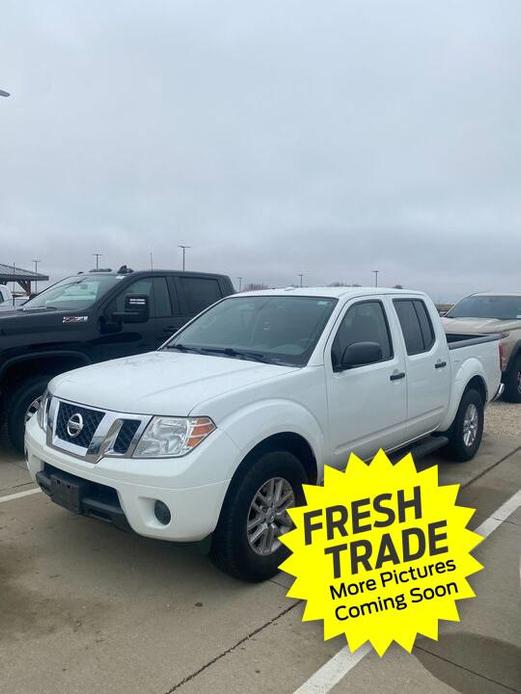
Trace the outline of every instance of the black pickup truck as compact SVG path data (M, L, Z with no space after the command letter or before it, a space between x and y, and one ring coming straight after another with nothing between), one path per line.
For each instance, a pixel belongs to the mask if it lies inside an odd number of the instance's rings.
M18 450L23 451L25 421L37 411L41 397L50 379L57 374L92 363L154 350L191 318L211 304L235 291L228 276L204 273L155 270L133 272L124 266L117 272L105 271L81 273L54 284L16 310L0 312L0 425L6 420L9 438Z

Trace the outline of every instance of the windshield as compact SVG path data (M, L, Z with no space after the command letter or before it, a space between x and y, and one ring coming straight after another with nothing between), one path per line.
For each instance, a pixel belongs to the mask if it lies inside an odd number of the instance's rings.
M79 275L62 280L43 291L34 298L24 304L22 310L42 309L75 310L83 310L88 308L118 282L118 276L112 275Z
M303 366L308 360L336 303L337 299L317 297L273 296L244 296L225 299L208 310L169 341L165 348L199 352L293 366Z
M504 320L521 320L521 296L471 296L462 300L451 309L445 316L451 318L473 317L478 318L488 318Z

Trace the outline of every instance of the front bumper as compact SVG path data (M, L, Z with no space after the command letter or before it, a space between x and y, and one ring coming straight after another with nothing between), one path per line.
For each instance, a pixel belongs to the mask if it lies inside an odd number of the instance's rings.
M53 477L59 477L62 483L72 482L83 487L81 501L76 508L68 508L73 512L98 519L112 524L123 530L131 530L122 508L116 491L110 487L87 481L59 470L45 463L43 469L36 473L36 480L43 492L52 498Z
M48 493L50 488L50 474L54 469L92 483L83 497L80 513L112 522L120 527L128 526L137 533L149 537L174 541L197 541L205 538L214 531L230 480L210 481L217 467L215 458L223 456L228 461L237 456L237 448L226 435L214 436L211 447L204 444L184 458L155 460L140 459L104 458L97 464L90 463L63 452L47 446L44 433L33 417L27 424L25 442L27 465L32 478ZM155 515L154 508L156 501L161 501L169 507L171 519L167 525L162 524Z

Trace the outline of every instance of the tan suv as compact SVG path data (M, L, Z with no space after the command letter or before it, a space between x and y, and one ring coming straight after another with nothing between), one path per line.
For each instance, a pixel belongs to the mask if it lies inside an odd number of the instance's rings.
M474 294L461 300L446 313L442 320L446 332L452 334L467 333L483 334L487 333L504 332L505 336L500 343L502 378L505 388L503 398L511 402L521 403L521 291L506 294L492 293L487 292Z

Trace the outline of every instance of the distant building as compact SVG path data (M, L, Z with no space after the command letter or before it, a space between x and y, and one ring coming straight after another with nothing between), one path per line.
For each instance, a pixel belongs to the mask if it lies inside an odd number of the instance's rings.
M28 296L32 293L32 283L49 281L49 276L20 268L15 266L6 265L0 263L0 283L5 284L9 282L14 282L18 284Z

